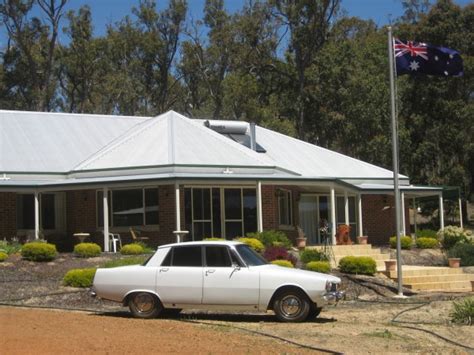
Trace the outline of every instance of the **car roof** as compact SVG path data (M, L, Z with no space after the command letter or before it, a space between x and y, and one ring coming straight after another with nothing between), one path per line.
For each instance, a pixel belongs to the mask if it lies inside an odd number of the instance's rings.
M212 245L224 245L231 246L244 244L244 243L236 241L212 240L208 240L210 241L192 241L176 243L168 244L160 246L158 247L160 248L164 248L177 246L181 246Z

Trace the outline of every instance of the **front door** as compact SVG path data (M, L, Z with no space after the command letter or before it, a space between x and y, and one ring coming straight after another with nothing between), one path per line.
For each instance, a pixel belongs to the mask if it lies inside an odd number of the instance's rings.
M321 231L321 228L329 224L330 217L329 196L325 195L302 195L299 202L300 224L307 238L307 243L311 245L322 244L325 236Z

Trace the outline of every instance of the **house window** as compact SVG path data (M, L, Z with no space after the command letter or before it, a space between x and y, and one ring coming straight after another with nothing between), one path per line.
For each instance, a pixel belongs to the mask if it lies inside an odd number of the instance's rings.
M109 221L110 226L119 227L154 225L159 225L158 213L159 209L158 188L143 188L141 189L122 189L109 191L108 199ZM97 219L99 227L103 227L103 191L97 191Z
M354 196L348 196L348 202L349 212L348 216L349 218L350 234L351 238L355 240L357 232L356 213L356 201ZM339 195L336 199L336 216L337 226L345 224L345 210L344 197Z
M278 196L279 210L279 224L281 225L290 226L293 224L292 217L292 196L291 191L287 190L279 190Z
M34 203L34 194L17 194L17 229L22 230L30 230L35 228ZM52 230L56 229L56 209L55 194L49 193L41 193L39 196L40 218L40 228L44 230Z

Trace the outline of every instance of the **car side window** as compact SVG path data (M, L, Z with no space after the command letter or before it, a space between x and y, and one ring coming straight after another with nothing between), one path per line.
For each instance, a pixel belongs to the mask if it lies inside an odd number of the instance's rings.
M172 266L191 267L202 267L202 250L201 246L182 246L178 247L174 247L172 250L173 253L171 261Z
M206 266L211 267L231 267L232 264L228 249L226 246L206 246L205 251L206 249Z
M171 266L171 262L173 249L170 248L165 258L161 264L161 266Z

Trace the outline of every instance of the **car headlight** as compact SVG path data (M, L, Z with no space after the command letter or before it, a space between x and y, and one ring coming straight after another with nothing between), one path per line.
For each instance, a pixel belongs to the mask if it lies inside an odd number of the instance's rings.
M326 284L325 288L327 292L336 292L337 290L338 284L334 282L332 282L328 280L326 283Z

